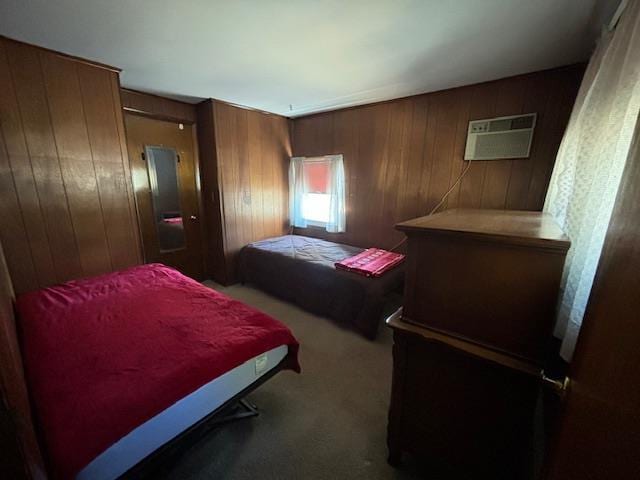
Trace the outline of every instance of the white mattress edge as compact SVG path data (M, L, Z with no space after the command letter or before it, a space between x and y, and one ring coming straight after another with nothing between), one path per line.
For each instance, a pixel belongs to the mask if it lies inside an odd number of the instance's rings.
M81 470L76 477L79 480L108 480L116 478L124 473L154 451L209 414L256 381L260 377L278 365L288 352L287 345L281 345L249 360L237 367L209 382L142 424L108 448ZM264 359L266 354L266 366Z

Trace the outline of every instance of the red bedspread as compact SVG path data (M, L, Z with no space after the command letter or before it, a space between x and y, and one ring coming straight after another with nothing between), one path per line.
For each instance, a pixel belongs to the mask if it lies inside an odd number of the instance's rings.
M285 367L300 372L297 356L298 344L289 329L277 320L198 283L163 265L151 264L94 278L76 281L22 295L17 300L28 382L55 475L60 478L70 478L108 447L141 424L206 383L261 353L284 344L290 345Z

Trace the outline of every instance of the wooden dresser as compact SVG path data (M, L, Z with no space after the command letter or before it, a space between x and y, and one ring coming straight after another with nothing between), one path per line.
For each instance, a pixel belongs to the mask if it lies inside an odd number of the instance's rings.
M395 226L408 236L404 307L386 322L394 331L394 371L388 431L389 462L396 465L405 451L472 478L523 479L531 449L532 427L542 364L552 332L559 286L569 241L550 216L538 212L455 209L401 223Z

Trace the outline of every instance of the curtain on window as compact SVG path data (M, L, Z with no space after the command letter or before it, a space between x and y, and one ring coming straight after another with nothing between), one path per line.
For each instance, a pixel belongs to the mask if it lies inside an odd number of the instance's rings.
M305 194L306 187L303 174L303 165L304 157L293 157L290 162L289 177L289 200L290 220L291 226L301 228L307 228L307 222L303 215L303 201Z
M330 197L329 208L329 219L326 226L328 232L346 232L346 215L345 192L345 180L343 160L342 155L330 156L329 177L329 182L327 192Z
M632 0L627 6L615 31L604 33L589 63L566 131L559 150L546 199L544 209L556 218L573 242L567 257L562 283L555 334L563 340L561 354L567 361L571 358L589 296L620 181L629 150L640 107L640 1Z
M290 163L289 180L291 225L295 227L306 228L311 221L317 224L317 219L310 218L310 205L304 202L308 203L313 199L317 202L314 204L315 214L321 213L325 220L321 222L328 232L344 232L346 228L345 181L343 159L342 155L331 155L322 157L293 157ZM324 212L317 212L317 208L326 208ZM322 201L318 202L320 196Z

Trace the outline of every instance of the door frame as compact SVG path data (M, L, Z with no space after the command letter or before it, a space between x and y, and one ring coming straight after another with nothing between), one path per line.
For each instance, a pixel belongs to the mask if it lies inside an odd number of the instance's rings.
M202 217L204 211L204 207L202 193L202 187L199 149L197 133L197 122L193 120L141 110L123 105L122 107L123 115L132 115L160 121L182 124L186 124L192 126L192 140L194 156L194 168L196 188L196 195L198 208L199 222L198 221L201 237L202 264L201 267L205 277L208 277L207 264L207 259L208 253L205 247L208 245L207 238L207 234ZM136 195L134 194L134 199L136 211L136 218L140 240L140 247L142 251L143 262L147 263L147 255L142 237L142 233L140 219L140 212ZM129 170L132 170L131 159L128 155ZM128 135L125 124L125 136ZM133 185L133 178L130 179ZM123 123L126 123L123 117Z

